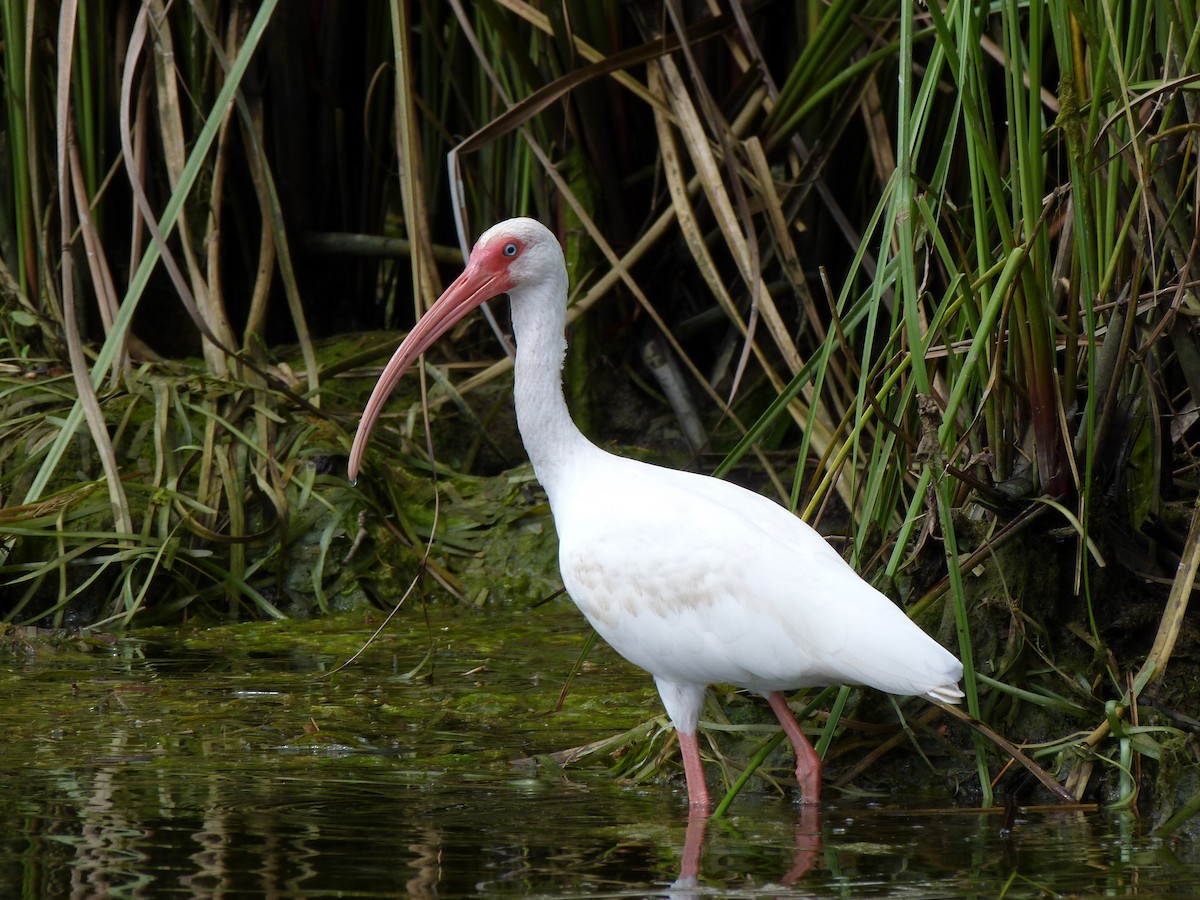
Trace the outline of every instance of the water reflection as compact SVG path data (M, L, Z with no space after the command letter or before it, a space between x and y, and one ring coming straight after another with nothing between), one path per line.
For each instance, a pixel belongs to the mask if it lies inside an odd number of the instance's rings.
M795 851L790 868L778 880L782 886L791 886L810 872L818 861L821 847L820 811L817 806L802 805L798 809L795 837ZM705 837L710 819L708 815L691 811L688 817L684 843L680 858L680 869L678 877L672 886L671 896L687 896L689 891L700 886L699 877Z
M1130 814L1025 810L1017 816L1011 837L1001 838L1002 813L852 803L833 792L819 811L763 794L743 796L723 820L688 819L684 784L631 786L590 768L531 774L508 764L515 755L562 748L597 736L594 723L567 734L554 716L534 712L473 718L472 708L524 690L533 711L550 704L558 692L493 659L490 684L462 678L479 660L441 661L437 678L412 684L389 679L379 658L329 683L309 674L329 662L286 652L240 664L230 656L163 659L147 656L0 662L0 775L9 789L0 793L0 897L326 895L337 893L362 897L803 896L982 897L1053 894L1165 896L1182 893L1200 877L1200 853L1193 845L1158 842ZM651 709L652 689L640 681L631 688ZM611 682L607 695L627 688Z
M685 819L682 788L623 789L600 775L583 783L563 780L404 773L395 757L264 758L214 749L206 764L190 773L165 771L155 761L107 763L93 769L25 771L7 781L22 787L0 799L0 825L8 836L0 852L0 889L4 896L142 896L171 890L197 896L257 893L280 896L342 892L363 896L456 897L514 895L566 896L652 893L680 897L713 890L775 895L792 887L804 895L995 896L1007 883L1027 892L1105 894L1176 889L1199 872L1196 858L1174 858L1170 849L1142 836L1133 817L1100 813L1035 813L1020 817L1010 839L999 837L1000 813L911 811L827 805L823 814L768 798L748 799L726 820ZM137 743L136 734L116 733L106 749L115 758Z

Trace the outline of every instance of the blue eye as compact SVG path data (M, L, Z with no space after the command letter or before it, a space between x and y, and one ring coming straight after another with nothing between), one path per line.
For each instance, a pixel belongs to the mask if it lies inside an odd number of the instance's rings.
M516 242L509 242L504 246L503 251L504 255L508 257L515 257L518 252L518 246Z

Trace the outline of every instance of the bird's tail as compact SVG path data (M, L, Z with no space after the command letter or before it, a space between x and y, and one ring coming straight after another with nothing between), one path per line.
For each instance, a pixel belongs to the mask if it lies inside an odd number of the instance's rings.
M926 692L924 696L947 703L956 704L965 696L956 681L948 684L938 686Z

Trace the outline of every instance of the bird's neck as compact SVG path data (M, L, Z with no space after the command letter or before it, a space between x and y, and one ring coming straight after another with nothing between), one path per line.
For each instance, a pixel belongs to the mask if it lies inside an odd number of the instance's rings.
M587 456L598 451L581 433L570 416L563 393L562 370L566 348L565 318L566 270L558 278L511 293L513 328L517 346L514 377L514 395L517 421L523 442L538 478L549 494L553 504L555 490L570 469Z

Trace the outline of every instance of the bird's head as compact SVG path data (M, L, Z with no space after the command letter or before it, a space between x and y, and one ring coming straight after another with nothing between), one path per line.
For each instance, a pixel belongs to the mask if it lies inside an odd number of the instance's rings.
M442 299L450 295L458 283L471 278L473 270L477 270L485 278L494 276L506 286L499 288L493 287L488 297L518 289L543 278L549 273L562 266L563 251L555 235L541 223L531 218L517 217L494 225L480 236L472 250L466 269L455 284L445 292Z
M530 218L514 218L492 226L480 237L473 248L464 271L445 291L408 334L384 369L364 409L351 450L348 471L351 481L356 480L369 434L392 390L413 362L454 325L482 303L503 293L517 292L552 273L564 271L561 247L552 232L540 223Z

